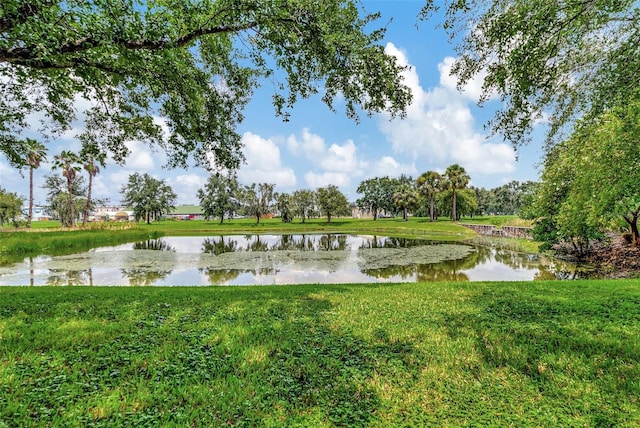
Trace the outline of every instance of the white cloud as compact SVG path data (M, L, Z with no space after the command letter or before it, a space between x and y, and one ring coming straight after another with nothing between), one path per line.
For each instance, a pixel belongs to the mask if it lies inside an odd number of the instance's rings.
M353 175L361 175L361 171L362 163L357 160L357 148L352 140L348 140L344 145L332 144L328 150L324 153L324 157L319 161L319 165L324 169L328 171L349 173Z
M456 59L448 56L437 66L440 73L440 84L445 88L459 93L466 98L474 102L478 102L482 95L483 91L482 89L487 72L483 70L476 75L460 89L457 88L457 78L450 73ZM497 99L497 94L495 93L491 93L488 99Z
M455 89L455 84L447 78L451 65L451 61L446 58L439 66L441 77L441 85L426 92L420 84L417 72L413 66L405 72L405 82L411 89L415 99L407 110L407 117L403 120L389 120L388 115L381 115L378 128L386 137L395 152L409 155L420 162L429 164L429 170L459 162L468 172L483 174L494 174L511 172L515 170L516 155L508 144L489 142L481 135L474 130L474 120L469 105L469 100ZM389 42L386 47L386 52L397 57L400 64L410 65L406 55ZM475 83L470 87L469 94L478 90Z
M142 173L147 172L155 168L155 164L151 149L143 143L136 141L128 141L125 143L130 152L130 153L125 162L126 168L129 169Z
M287 145L291 153L297 156L303 155L310 160L315 160L319 156L323 155L326 151L326 146L323 138L315 134L313 134L306 128L304 128L300 140L293 134L287 138Z
M272 140L263 138L250 132L245 132L242 137L242 141L244 148L244 153L246 160L246 164L240 167L238 174L239 181L245 184L257 183L264 182L273 183L277 186L292 187L296 185L296 177L293 169L283 167L280 156L280 149Z
M310 171L305 174L305 180L309 188L314 189L321 187L325 187L331 184L335 185L338 187L345 187L350 185L351 183L350 177L348 173L332 172L317 173Z
M382 177L386 176L393 177L397 177L403 174L411 176L415 176L418 172L414 163L408 164L401 164L392 157L390 156L383 156L383 157L374 162L371 168L369 169L370 173L370 177Z
M177 204L181 204L183 205L187 204L196 205L200 203L197 197L197 191L206 184L207 178L201 175L195 174L185 174L167 179L170 185L178 196Z

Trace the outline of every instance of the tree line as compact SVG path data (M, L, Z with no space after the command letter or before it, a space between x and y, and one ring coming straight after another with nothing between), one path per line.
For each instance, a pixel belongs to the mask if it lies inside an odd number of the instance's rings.
M277 213L284 222L291 222L295 217L299 217L303 223L311 217L326 216L328 223L333 217L351 214L349 203L345 195L334 185L330 185L313 190L305 189L296 190L292 194L275 192L275 184L269 183L254 183L250 185L240 185L235 174L231 173L226 174L218 173L210 176L204 187L198 190L197 194L205 219L218 218L222 224L225 218L229 219L237 215L253 217L258 224L265 215Z
M304 223L307 219L323 216L330 222L333 217L350 215L354 206L375 220L380 216L402 216L406 221L409 215L427 217L432 221L443 216L455 219L465 216L493 214L516 214L534 187L532 182L521 183L514 181L490 190L468 186L471 178L461 166L453 164L442 174L432 171L425 172L416 179L403 175L397 178L375 177L362 181L356 190L360 197L352 204L334 184L313 190L302 188L291 193L275 192L275 183L254 183L242 186L233 172L212 174L196 194L206 220L217 218L220 222L237 216L252 217L258 222L266 216L277 215L286 223L298 218ZM84 226L96 206L104 205L108 201L92 197L92 179L99 173L103 160L84 154L76 155L66 150L54 157L54 168L61 171L60 175L51 174L46 176L43 186L47 191L47 210L66 227L72 227L81 219ZM172 212L178 196L167 182L146 174L134 173L129 176L127 184L121 187L121 204L132 209L136 221L150 221L159 219ZM17 226L21 213L23 199L17 195L0 189L0 224L13 221ZM30 227L33 205L33 171L46 157L41 145L34 144L36 155L28 162L30 195L26 226ZM80 172L83 168L89 183Z
M435 171L426 171L415 180L410 177L402 176L398 178L376 177L362 181L356 191L362 195L356 202L358 208L368 213L376 220L379 215L401 214L406 221L410 212L420 217L428 217L432 222L443 215L457 221L463 216L498 214L517 214L529 193L533 190L534 183L513 181L504 185L490 190L469 186L471 178L464 168L457 164L453 164L442 174Z

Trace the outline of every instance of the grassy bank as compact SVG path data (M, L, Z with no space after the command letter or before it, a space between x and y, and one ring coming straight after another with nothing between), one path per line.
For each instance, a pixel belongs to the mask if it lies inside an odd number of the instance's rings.
M114 224L109 226L72 230L50 230L42 229L27 231L18 231L4 232L0 234L0 265L17 262L28 256L45 255L65 255L88 250L95 247L114 245L133 241L159 237L163 233L142 229L134 226Z
M140 225L141 228L171 234L184 234L221 233L225 234L244 233L346 233L370 233L387 234L391 233L395 236L417 236L437 240L462 240L474 237L475 233L464 227L449 221L430 222L423 218L411 218L406 222L399 218L385 218L376 220L349 218L334 218L330 223L324 218L311 219L303 223L298 220L288 223L283 223L280 218L270 219L262 219L259 224L253 219L234 219L221 224L217 221L163 221L155 222L149 225Z
M0 426L484 426L640 426L640 280L596 281L456 284L451 283L380 285L193 288L0 288Z

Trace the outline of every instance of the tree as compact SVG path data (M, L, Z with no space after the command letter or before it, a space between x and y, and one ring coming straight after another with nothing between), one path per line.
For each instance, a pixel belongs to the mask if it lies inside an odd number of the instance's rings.
M288 223L292 221L293 217L292 196L287 193L275 193L276 206L281 218L283 222Z
M603 230L616 229L622 222L628 229L631 242L640 245L640 233L637 228L640 215L640 154L637 141L640 136L640 100L631 103L612 109L594 121L582 121L570 138L555 147L547 157L540 182L529 206L524 213L535 220L534 237L544 242L547 248L559 242L569 242L578 254L583 254L589 247L590 241L601 238Z
M356 191L363 196L356 201L358 208L371 211L373 215L373 220L377 220L378 216L380 210L389 210L389 201L390 201L393 193L391 189L391 182L388 176L383 177L378 177L362 181Z
M239 203L237 197L239 186L237 179L233 174L224 175L217 173L211 175L204 187L198 190L197 194L206 220L215 217L220 218L220 224L223 223L225 216L233 216L237 211L239 207Z
M0 152L14 160L20 146L16 138L27 126L27 115L38 114L51 120L47 124L50 131L66 129L76 117L74 105L75 99L84 99L92 105L84 112L86 136L97 141L121 163L129 152L124 142L133 139L158 144L167 151L170 166L185 166L191 153L199 164L209 167L212 159L217 166L238 167L242 158L240 137L236 130L243 117L243 110L261 79L266 77L274 89L273 102L276 113L286 119L298 99L322 93L322 100L333 110L333 98L340 95L348 117L357 119L359 108L369 113L387 110L393 115L402 115L411 98L410 90L402 83L401 68L381 45L385 31L373 28L379 14L362 14L355 0L313 0L262 2L243 0L164 1L160 0L88 1L42 1L4 0L0 17L0 133ZM166 123L167 136L155 118L159 114Z
M18 227L18 221L21 216L22 212L21 210L23 201L16 193L6 191L4 188L0 187L0 227L7 223L13 223L15 227Z
M84 146L80 153L80 157L83 163L83 168L87 171L89 179L88 183L86 203L84 207L83 226L85 226L88 219L89 211L92 207L92 197L91 199L93 179L100 171L99 165L105 168L105 154L97 150L93 150L88 146Z
M315 208L315 195L313 191L306 189L301 189L293 192L292 197L292 207L294 215L300 216L302 223L305 223L306 219L308 219Z
M402 210L403 214L403 220L408 222L408 214L409 210L414 208L418 201L418 196L416 191L410 185L405 183L401 187L400 189L393 194L392 198L394 205L398 208Z
M334 185L328 185L328 186L316 189L317 203L319 208L322 213L327 216L327 222L330 223L332 216L348 215L350 211L348 201L345 195Z
M465 189L471 179L463 167L457 164L452 164L446 170L444 176L445 178L444 187L452 192L452 221L458 221L457 204L457 192L461 189Z
M254 183L249 186L245 186L241 192L241 196L240 198L244 207L244 211L249 215L256 217L257 223L259 223L261 218L271 210L273 205L275 184L265 183L258 184Z
M41 143L36 140L27 137L23 143L23 148L26 153L23 159L24 165L29 168L29 206L26 227L30 229L33 216L33 202L34 198L33 193L33 171L39 167L42 161L46 160L46 147Z
M75 153L65 150L54 156L53 169L62 169L62 175L66 178L67 186L67 200L70 222L67 227L75 227L76 223L75 206L74 202L73 183L80 168L79 164L81 159Z
M123 196L122 203L127 206L133 209L136 222L143 218L149 224L152 218L156 219L175 208L174 204L177 196L169 185L163 180L158 180L146 174L135 173L129 176L127 185L122 187L121 192Z
M640 86L640 6L634 1L569 1L565 0L513 1L492 0L444 1L427 0L421 16L428 18L434 10L441 8L445 11L444 27L452 37L462 35L457 49L459 56L452 69L461 87L473 79L484 75L482 102L495 94L504 102L505 107L497 113L490 125L495 132L499 132L516 145L526 140L526 136L541 119L549 121L549 142L579 117L596 117L614 105L637 97L636 89Z
M438 173L434 171L427 171L419 176L416 182L416 186L421 195L426 196L429 201L429 212L430 222L435 221L435 201L437 193L442 190L443 180L442 176Z
M47 198L48 210L54 218L59 219L63 227L70 227L72 223L72 212L77 219L77 213L81 212L82 208L85 204L84 195L86 195L86 188L84 178L80 175L76 175L71 184L71 197L69 197L69 187L66 178L59 175L52 175L45 176L45 181L42 188L47 190ZM68 206L71 198L74 207Z

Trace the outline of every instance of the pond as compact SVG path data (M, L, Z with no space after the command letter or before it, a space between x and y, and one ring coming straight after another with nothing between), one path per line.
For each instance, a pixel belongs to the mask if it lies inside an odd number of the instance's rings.
M21 262L0 268L0 285L246 285L269 284L408 282L427 281L465 281L553 279L560 275L558 264L537 256L499 249L462 243L444 243L417 239L343 234L300 234L296 235L254 235L167 237L110 247L103 247L72 255L30 257Z

